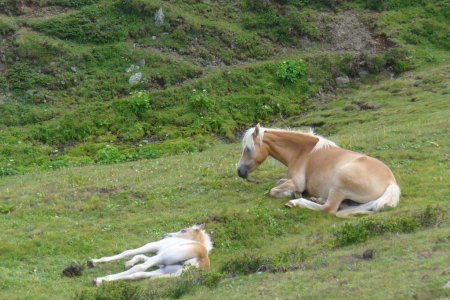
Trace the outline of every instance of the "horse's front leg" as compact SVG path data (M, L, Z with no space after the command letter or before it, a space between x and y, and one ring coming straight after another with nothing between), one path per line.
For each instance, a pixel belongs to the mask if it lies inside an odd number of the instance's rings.
M87 262L87 263L89 267L93 267L99 264L116 260L128 258L136 255L151 252L155 252L159 250L163 243L163 240L159 240L161 241L153 242L149 243L139 248L135 249L127 250L119 254L107 257L103 257L98 259L92 259Z
M296 187L292 179L282 179L278 182L282 182L280 184L270 190L270 195L277 198L287 197L291 197L295 195L296 191Z

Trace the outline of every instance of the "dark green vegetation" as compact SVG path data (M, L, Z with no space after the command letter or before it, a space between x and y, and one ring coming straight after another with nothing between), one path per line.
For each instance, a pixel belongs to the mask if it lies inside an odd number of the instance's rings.
M450 233L448 182L450 109L449 105L450 51L449 1L305 1L187 1L165 2L146 0L30 0L20 1L0 0L0 253L0 298L11 299L119 299L190 298L194 299L317 298L408 298L429 299L450 297L442 287L449 279ZM263 196L286 172L282 166L267 163L253 175L263 183L253 184L237 179L234 168L241 151L236 142L241 132L257 122L282 127L312 127L341 146L377 157L392 168L403 191L399 209L347 222L311 211L283 209L283 201ZM107 284L98 289L89 286L93 277L123 270L121 262L86 270L81 277L60 277L66 266L89 258L108 255L160 238L163 233L204 221L216 244L211 256L212 270L208 272L189 271L180 279ZM162 6L166 20L160 28L154 25L154 13ZM141 71L142 79L134 86L128 82L130 75ZM374 249L374 260L362 260L361 255L366 249ZM336 77L349 76L350 83L337 87Z

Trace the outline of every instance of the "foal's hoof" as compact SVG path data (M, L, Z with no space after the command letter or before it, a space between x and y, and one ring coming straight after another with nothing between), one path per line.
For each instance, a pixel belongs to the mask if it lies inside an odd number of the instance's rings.
M87 262L87 266L90 268L94 268L95 266L94 262L92 261L94 260L88 260Z
M98 287L102 284L102 280L99 278L95 278L92 282L93 285L97 287Z

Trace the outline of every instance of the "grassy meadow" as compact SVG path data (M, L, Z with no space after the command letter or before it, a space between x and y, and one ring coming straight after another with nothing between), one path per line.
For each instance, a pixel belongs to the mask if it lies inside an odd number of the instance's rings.
M16 1L0 0L0 299L449 299L450 290L442 288L450 279L450 141L449 137L450 119L450 4L446 1L327 1L262 1L40 0ZM313 126L316 132L336 142L339 146L379 158L392 169L403 192L398 208L371 216L346 220L303 209L288 209L283 206L289 199L272 199L266 194L286 172L286 167L270 159L251 175L259 184L241 180L234 170L241 153L239 139L244 130L258 122L267 127L306 129ZM124 267L122 261L101 265L72 278L62 276L63 269L70 264L121 252L161 238L163 234L203 222L214 243L210 272L188 270L181 278L108 283L96 289L91 282L94 277L120 272ZM154 26L154 13L162 6L166 18L163 26ZM133 86L128 82L130 75L141 71L143 79ZM339 86L334 79L348 75L350 82Z

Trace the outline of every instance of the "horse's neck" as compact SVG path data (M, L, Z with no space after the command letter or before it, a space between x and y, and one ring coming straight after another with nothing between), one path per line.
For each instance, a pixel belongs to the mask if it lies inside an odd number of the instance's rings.
M292 162L301 158L311 152L314 147L318 142L318 138L311 135L299 133L291 132L286 132L266 131L264 137L264 142L268 147L270 155L282 163L287 166Z

